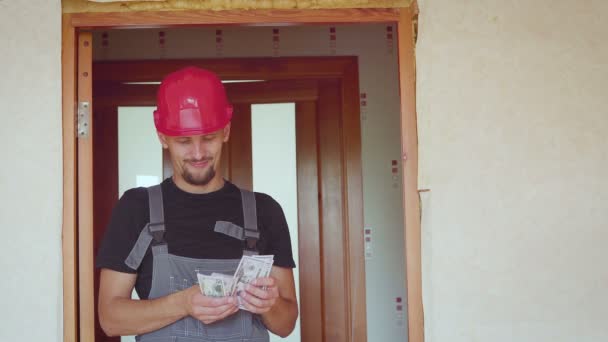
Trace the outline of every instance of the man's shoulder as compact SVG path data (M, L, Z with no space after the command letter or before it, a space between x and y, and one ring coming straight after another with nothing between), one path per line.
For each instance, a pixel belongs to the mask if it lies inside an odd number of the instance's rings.
M130 232L130 237L135 237L143 227L149 220L149 206L147 189L143 187L139 187L126 190L122 195L113 210L112 217L109 225L109 229L116 231Z
M148 195L147 188L143 187L137 187L126 190L120 198L117 205L120 211L127 213L137 213L148 209Z
M148 197L147 188L143 187L134 187L136 188L131 188L125 191L122 196L121 195L120 201L131 202L136 202L147 201Z
M257 209L258 209L258 213L271 212L281 211L281 205L270 195L264 192L252 191L254 195ZM233 199L240 199L240 188L236 185L226 180L226 188L224 194L228 195L227 199L228 198Z
M261 202L267 204L278 204L278 202L270 195L266 193L262 192L254 192L255 197L257 202Z
M256 201L256 205L258 210L258 214L269 214L271 215L282 214L282 208L279 202L269 194L262 192L254 192Z
M125 191L124 192L120 200L123 200L131 202L136 201L134 202L138 202L145 201L147 204L148 198L148 189L155 186L160 186L163 194L170 191L171 181L169 177L158 184L147 187L142 187L144 186L130 188Z

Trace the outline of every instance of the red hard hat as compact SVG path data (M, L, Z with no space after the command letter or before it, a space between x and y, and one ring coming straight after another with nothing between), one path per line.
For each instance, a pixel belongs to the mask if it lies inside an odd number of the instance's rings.
M157 108L154 112L154 121L157 131L169 136L188 136L212 133L225 127L231 121L233 110L227 99L226 93L221 81L217 75L209 71L194 67L185 67L166 76L161 83L157 95Z

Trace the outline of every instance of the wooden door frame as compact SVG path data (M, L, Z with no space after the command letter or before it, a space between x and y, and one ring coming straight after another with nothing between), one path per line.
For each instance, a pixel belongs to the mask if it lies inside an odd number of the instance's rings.
M318 102L318 112L313 115L318 119L319 137L315 152L319 164L318 187L315 197L319 227L317 239L300 238L300 256L309 261L322 261L314 267L309 263L300 263L300 310L302 314L301 326L303 335L320 326L327 340L364 342L367 335L363 238L361 146L358 74L358 56L328 56L324 57L226 58L206 58L202 59L99 61L92 64L94 113L92 122L97 123L98 103L106 107L109 102L122 101L121 105L152 106L156 104L157 85L129 83L134 82L158 82L170 72L188 66L196 66L213 71L223 79L259 79L265 82L226 84L230 102L237 107L242 101L255 103L280 102ZM93 324L93 290L90 286L93 270L80 265L80 335L82 340ZM93 235L82 233L87 237L79 241L80 250L87 250L90 243L87 239L99 233L95 230ZM81 260L91 265L91 253L81 253ZM93 133L94 146L98 146L99 138ZM323 310L321 316L316 312L319 307ZM245 96L238 89L251 93ZM93 170L94 178L98 177L97 170ZM228 148L229 154L237 151ZM303 119L296 113L296 120ZM298 212L302 209L299 201ZM86 224L82 230L88 231ZM310 183L305 190L310 190ZM304 206L307 211L311 206ZM331 284L324 287L320 284Z
M79 191L78 186L78 165L83 162L78 157L76 124L78 93L78 79L89 75L78 75L79 49L78 30L97 28L136 28L220 25L260 26L323 24L391 23L397 25L398 39L401 116L401 139L403 170L404 228L404 242L406 258L406 268L404 272L407 287L408 337L409 342L422 342L424 338L421 268L420 210L418 188L418 153L416 113L414 35L413 19L417 14L417 9L413 6L409 8L395 9L258 10L211 11L207 10L109 13L86 13L64 14L62 18L62 65L63 157L63 214L62 231L63 277L63 309L64 341L79 341L80 325L78 315L79 285L78 281L79 261L78 238L78 226L84 218L78 216ZM361 199L356 198L355 194L347 193L345 197L348 207L357 206L362 211ZM361 175L352 175L347 172L353 165L346 164L347 182L362 182ZM345 130L358 122L343 122ZM86 42L86 46L89 54L91 42ZM355 226L351 220L349 215L349 227ZM349 241L351 245L357 242Z
M230 102L235 109L229 142L224 145L221 164L225 177L238 186L251 190L253 185L252 172L252 149L251 104L295 102L297 174L299 260L297 270L300 281L300 327L303 341L323 341L323 334L328 340L347 341L352 330L346 328L352 308L360 309L359 318L364 320L365 298L348 304L349 285L344 244L347 227L335 221L344 215L343 189L335 191L335 186L342 187L343 161L331 158L333 151L343 151L340 121L343 114L341 109L343 97L358 98L358 90L351 87L351 94L343 94L340 78L296 79L224 84ZM113 70L130 71L114 73L120 77L121 81L93 80L94 118L94 211L94 246L98 246L118 194L118 133L118 107L156 106L158 84L130 84L136 73L143 71L152 79L164 77L164 71L156 71L157 61L143 60L122 62L93 62L93 75L100 74L102 79ZM242 65L256 65L246 74L242 74L240 79L251 79L251 72L270 66L276 67L285 66L292 71L292 76L308 76L293 74L294 65L305 66L306 59L287 57L260 60L256 58L200 59L187 62L214 71L226 79L226 69L235 75ZM318 69L326 65L338 67L333 73L355 68L356 57L326 57L313 62ZM163 60L163 66L173 70L179 69L185 63L180 60ZM95 321L95 338L105 342L105 336ZM260 79L284 77L284 73L260 75ZM358 249L359 260L363 265L363 249ZM341 179L337 182L327 175L332 173ZM329 126L318 123L322 116ZM324 137L326 144L320 144L318 137ZM163 148L163 158L170 158ZM356 118L360 113L348 113ZM365 280L361 273L359 282ZM100 285L96 277L95 286ZM337 334L340 338L331 338ZM131 68L135 64L139 68Z

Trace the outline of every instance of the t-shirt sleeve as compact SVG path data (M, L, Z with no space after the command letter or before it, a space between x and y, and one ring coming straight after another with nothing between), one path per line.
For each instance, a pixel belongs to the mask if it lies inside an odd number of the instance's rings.
M261 253L274 255L274 265L287 268L295 268L295 264L293 256L289 230L287 222L283 211L279 203L270 196L263 194L259 194L260 209L257 214L261 216L261 222L263 231L261 231L262 237L268 239L265 250ZM267 237L262 236L267 234Z
M149 219L146 188L135 188L125 192L113 209L110 221L104 234L95 262L96 268L105 268L126 273L135 273L138 271L126 265L125 261L135 244L141 231Z

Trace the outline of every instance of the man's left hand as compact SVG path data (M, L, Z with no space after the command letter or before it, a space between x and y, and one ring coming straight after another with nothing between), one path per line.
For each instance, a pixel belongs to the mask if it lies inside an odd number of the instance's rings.
M270 277L258 278L245 286L245 291L241 291L239 295L241 299L241 304L249 311L253 313L260 314L268 312L275 304L279 296L279 292L274 278Z

